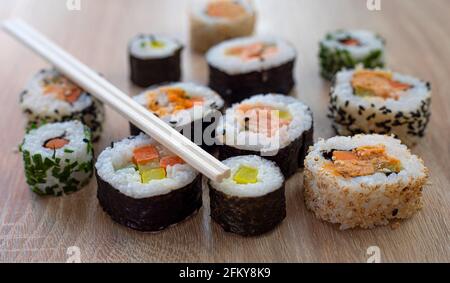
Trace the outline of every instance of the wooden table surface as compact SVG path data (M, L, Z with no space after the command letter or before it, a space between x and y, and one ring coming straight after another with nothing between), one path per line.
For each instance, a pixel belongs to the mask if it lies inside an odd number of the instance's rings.
M204 194L204 206L197 215L189 220L158 234L139 233L116 224L103 212L97 201L95 179L80 192L64 197L39 197L29 191L24 179L23 167L20 154L14 151L23 137L23 121L18 102L18 95L30 77L41 68L47 63L0 31L0 83L1 87L0 122L0 261L27 262L65 262L68 258L68 247L78 246L82 262L241 262L366 262L369 257L366 250L373 245L379 247L382 262L450 262L450 152L450 51L450 0L381 0L381 11L369 11L364 0L325 0L321 1L261 0L256 3L259 14L257 32L261 34L276 34L293 42L298 50L298 63L296 67L297 96L312 107L315 117L315 140L332 136L333 132L326 114L329 84L319 77L318 42L327 31L339 28L365 28L377 31L387 39L388 66L401 72L409 73L432 82L433 90L432 117L426 137L413 151L424 159L431 172L430 183L424 191L425 208L411 219L403 222L400 228L382 227L371 230L340 231L337 226L318 221L305 207L303 199L302 173L297 174L288 181L287 194L287 219L271 233L255 238L244 238L223 232L221 228L210 220L207 194ZM77 57L106 76L110 81L132 95L140 91L129 83L126 47L128 39L139 32L154 32L168 34L188 42L188 26L187 9L190 1L170 0L126 1L112 0L81 0L81 11L68 11L65 0L16 1L0 0L0 20L16 15L22 17ZM112 141L128 136L128 122L108 108L105 129L101 140L95 147L97 154ZM184 54L184 80L207 84L207 68L203 57L192 54L188 47Z

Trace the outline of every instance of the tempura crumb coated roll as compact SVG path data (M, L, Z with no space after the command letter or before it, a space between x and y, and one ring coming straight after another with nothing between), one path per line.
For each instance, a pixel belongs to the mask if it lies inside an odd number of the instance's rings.
M431 84L411 76L380 69L371 70L358 68L359 69L342 71L338 73L331 91L330 99L329 116L333 121L333 126L339 135L351 135L363 133L394 134L405 143L410 146L415 145L424 135L431 116Z
M386 42L378 35L370 31L364 30L338 30L338 31L327 34L325 39L320 42L320 55L321 73L324 78L331 80L337 72L343 69L351 69L360 64L367 68L371 68L384 67L385 61L384 47Z
M197 211L202 205L202 197L201 178L197 171L152 139L142 134L114 143L100 154L95 165L98 185L98 191L97 196L102 207L116 222L133 229L149 232L161 230L185 219Z
M58 196L71 193L80 189L88 183L93 173L93 151L90 130L79 121L68 121L70 122L52 123L44 125L27 133L20 148L23 158L24 163L26 180L32 191L40 195L51 195Z
M141 34L132 38L128 47L130 66L130 77L132 82L136 85L142 87L148 87L152 85L164 83L180 81L182 76L181 65L181 55L183 48L182 44L176 40L162 35Z
M251 0L199 0L194 4L190 14L190 39L192 48L195 52L204 53L211 47L225 40L237 37L248 36L253 33L256 20L256 14Z
M90 94L83 90L54 69L43 69L31 79L26 88L20 95L20 105L27 119L27 129L35 128L47 123L68 121L71 120L78 120L91 129L93 141L97 141L100 137L102 130L102 125L104 118L104 107L102 103Z
M222 162L231 168L231 177L220 183L212 181L209 182L210 188L209 192L210 196L211 217L216 222L226 231L246 236L254 236L262 234L273 229L285 218L286 214L284 179L279 168L272 162L264 159L258 156L245 156L233 157Z
M305 160L304 182L306 206L320 219L339 224L341 229L345 229L357 227L366 228L372 228L377 225L386 225L392 220L409 218L422 208L422 191L428 179L428 170L418 156L412 155L406 146L401 144L400 140L388 136L378 135L357 135L353 137L336 137L325 140L321 140L311 147L310 152Z
M279 38L267 36L255 36L234 39L222 42L209 50L206 56L209 67L209 86L220 94L229 105L236 102L239 102L254 95L264 93L272 93L289 94L295 85L294 74L294 67L297 54L293 46L289 43Z
M303 164L308 148L313 142L313 116L310 108L297 99L289 96L273 94L258 95L234 105L226 111L226 115L219 120L216 132L219 145L219 158L223 160L233 156L246 155L258 155L275 162L280 168L286 178L292 176Z

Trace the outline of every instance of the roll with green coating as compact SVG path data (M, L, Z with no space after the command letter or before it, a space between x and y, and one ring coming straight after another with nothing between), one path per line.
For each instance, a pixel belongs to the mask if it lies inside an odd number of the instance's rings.
M332 80L336 73L343 69L350 69L354 68L358 65L362 65L366 68L371 68L384 67L385 61L384 50L385 44L385 40L378 35L370 31L362 30L339 30L328 34L320 43L320 53L319 53L321 69L321 74L325 79Z
M58 196L71 193L80 189L88 183L93 173L93 151L90 130L79 121L71 121L67 122L47 124L42 126L27 133L20 148L23 157L26 180L32 191L40 195L51 195Z

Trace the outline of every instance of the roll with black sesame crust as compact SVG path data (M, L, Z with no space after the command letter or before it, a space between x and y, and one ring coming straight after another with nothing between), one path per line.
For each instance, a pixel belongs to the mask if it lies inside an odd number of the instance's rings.
M376 133L381 134L393 134L409 146L415 145L424 135L431 116L431 84L410 76L379 69L374 70L362 69L340 71L337 75L330 94L329 116L333 121L333 126L339 135L351 135L363 133L368 134Z
M52 69L42 69L31 79L26 88L20 96L20 104L23 112L26 116L27 120L27 130L35 128L47 123L60 122L74 120L78 120L91 129L93 141L97 141L100 137L105 114L104 107L100 101L85 91L65 77L56 70Z

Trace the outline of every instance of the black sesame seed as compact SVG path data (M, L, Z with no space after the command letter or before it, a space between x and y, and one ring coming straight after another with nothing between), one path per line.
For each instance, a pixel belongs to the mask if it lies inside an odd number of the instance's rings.
M395 217L398 213L398 209L394 209L392 212L392 216L394 216Z

